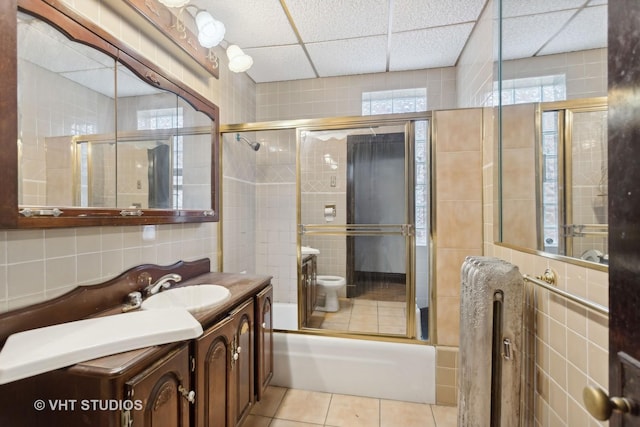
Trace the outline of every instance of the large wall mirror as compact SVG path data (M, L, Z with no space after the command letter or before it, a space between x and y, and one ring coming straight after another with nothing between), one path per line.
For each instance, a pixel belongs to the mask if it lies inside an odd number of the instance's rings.
M114 40L105 43L103 34L96 38L97 28L85 22L69 20L62 5L54 7L42 2L18 1L15 30L17 80L17 195L17 226L36 227L211 221L217 219L217 107L178 83L171 81L151 65L135 58Z
M498 149L498 196L497 207L500 223L495 238L500 244L603 270L608 267L607 187L607 0L536 1L525 4L516 0L500 0L502 25L500 67L500 127Z

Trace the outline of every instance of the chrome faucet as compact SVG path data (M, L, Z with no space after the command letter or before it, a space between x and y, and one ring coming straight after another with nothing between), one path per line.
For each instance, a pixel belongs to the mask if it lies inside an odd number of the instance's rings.
M171 273L160 277L154 284L149 284L145 289L145 295L149 296L153 295L161 291L161 289L168 289L171 285L171 280L175 283L179 282L183 279L179 274Z

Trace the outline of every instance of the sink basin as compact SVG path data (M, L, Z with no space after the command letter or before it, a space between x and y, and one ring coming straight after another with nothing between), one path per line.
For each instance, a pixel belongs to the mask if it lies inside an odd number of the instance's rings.
M301 254L304 255L319 255L320 253L321 252L317 249L311 247L303 246L301 248Z
M145 347L196 338L203 334L202 326L190 313L182 308L162 311L140 311L75 321L34 329L13 334L8 338L0 353L0 384L3 384L96 358Z
M183 308L193 314L203 310L210 309L222 304L229 300L231 296L230 291L225 287L219 285L209 284L196 285L170 289L156 294L143 301L141 307L144 310L164 309L173 308Z

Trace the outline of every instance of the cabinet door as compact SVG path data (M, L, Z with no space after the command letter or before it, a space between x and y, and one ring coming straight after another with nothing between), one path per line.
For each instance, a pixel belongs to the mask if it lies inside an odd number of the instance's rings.
M257 401L261 400L273 375L273 323L272 315L273 287L270 285L258 294L256 300L256 336L257 340L256 353L256 391Z
M126 391L127 399L141 402L143 407L139 410L135 408L129 412L133 426L172 427L189 427L189 402L187 398L190 390L189 365L189 355L188 346L184 345L171 353L138 375L126 382Z
M235 324L232 317L228 317L207 330L203 336L195 340L196 375L195 376L197 397L196 402L196 418L198 427L225 427L233 424L233 418L229 413L227 402L233 391L231 383L232 344L235 331Z
M231 313L235 330L232 346L233 350L231 363L232 367L232 381L235 387L233 394L229 400L231 407L230 412L234 418L233 427L237 426L241 424L248 413L253 402L254 392L254 337L253 333L254 329L254 305L253 300L250 300Z

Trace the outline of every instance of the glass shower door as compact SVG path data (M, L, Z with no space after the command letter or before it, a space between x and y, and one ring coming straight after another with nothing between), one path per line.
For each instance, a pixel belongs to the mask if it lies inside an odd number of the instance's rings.
M409 124L402 122L397 124L343 129L299 131L299 230L301 246L300 265L307 266L312 258L316 267L315 275L304 274L299 286L299 298L302 327L334 330L358 334L408 335L413 333L409 324L408 302L414 300L413 277L413 209L413 194L407 190L413 166L407 161L409 150Z

